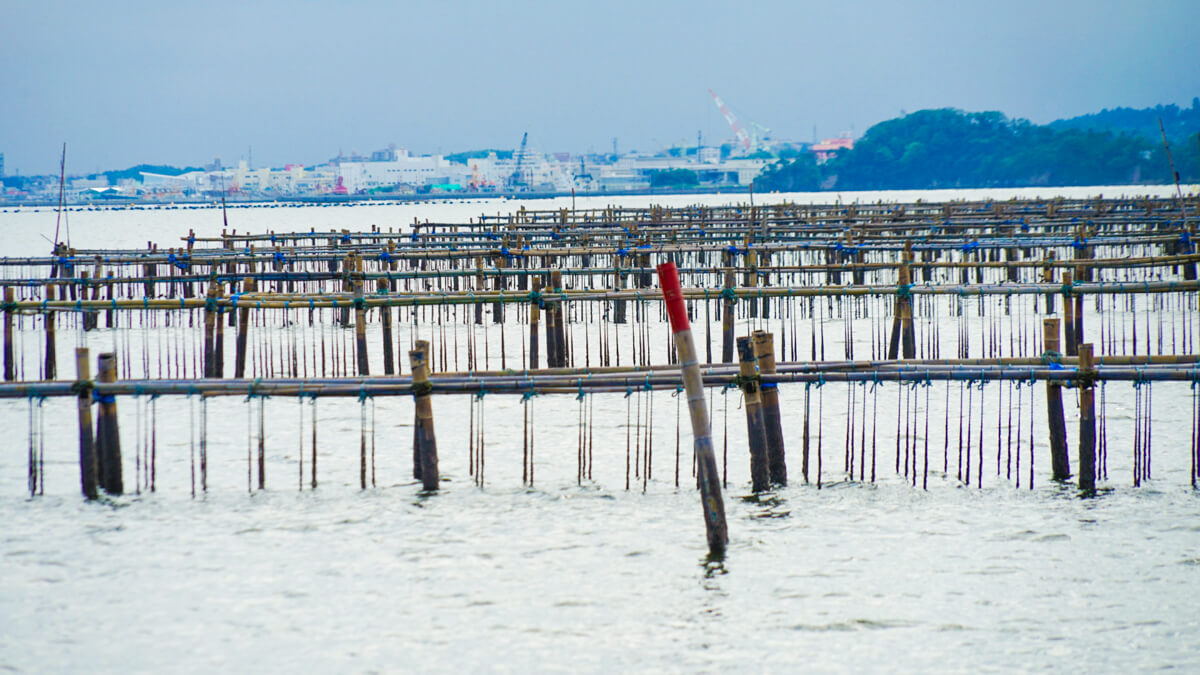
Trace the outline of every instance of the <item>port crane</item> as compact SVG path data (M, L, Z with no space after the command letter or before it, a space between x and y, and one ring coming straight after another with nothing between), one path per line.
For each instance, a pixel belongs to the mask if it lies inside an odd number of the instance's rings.
M525 132L522 139L521 145L516 157L516 163L515 168L509 179L509 183L510 189L514 189L525 184L521 175L521 169L527 145L528 132Z
M759 149L760 138L765 139L770 129L756 123L750 122L755 129L753 133L747 131L738 121L733 113L712 89L707 90L723 116L734 132L738 144L740 144L746 152L753 152Z

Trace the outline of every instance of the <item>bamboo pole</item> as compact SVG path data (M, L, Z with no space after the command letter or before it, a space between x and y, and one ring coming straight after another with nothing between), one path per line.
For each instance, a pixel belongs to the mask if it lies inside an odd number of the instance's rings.
M767 446L770 482L777 485L787 485L787 469L777 383L765 383L760 386ZM764 331L754 331L753 335L754 355L761 375L771 375L776 373L776 365L773 348L773 335Z
M238 311L235 362L235 378L241 379L245 377L248 338L249 316L249 308L243 303ZM253 294L256 289L256 282L252 277L244 280L244 292Z
M554 351L556 362L555 367L566 367L568 361L567 346L565 336L565 323L563 301L558 298L547 311L553 313L554 337L555 346ZM560 269L553 269L550 273L550 281L553 293L560 296L563 292L562 285L562 273Z
M361 271L362 261L361 257L355 256L351 281L354 292L356 357L357 375L366 376L370 374L366 337L366 318L363 281L361 277Z
M1066 270L1063 274L1063 325L1064 347L1063 352L1068 356L1078 356L1078 342L1076 338L1075 305L1073 295L1070 290L1074 279L1073 272Z
M1070 472L1062 396L1062 386L1048 380L1046 385L1048 430L1049 437L1053 476L1054 480L1067 480L1070 476ZM1043 320L1043 342L1046 358L1052 361L1057 359L1060 345L1059 330L1060 319L1048 318Z
M43 312L43 317L45 328L45 348L44 371L44 379L49 380L55 379L57 370L56 327L56 321L54 312ZM49 285L46 289L47 299L53 299L58 285Z
M709 551L711 556L722 557L729 540L719 477L712 441L702 377L676 269L672 261L657 266L658 274L679 359L682 380L686 392L694 442L694 450Z
M380 317L382 332L382 343L384 375L391 375L395 374L395 355L393 351L393 335L390 306L384 304L380 309ZM386 293L388 289L388 282L384 279L377 279L376 288L378 293Z
M95 499L99 497L96 449L94 443L92 420L92 385L90 375L89 350L85 348L76 348L76 378L79 444L79 459L82 493L88 499Z
M735 272L731 269L727 269L724 278L724 288L722 292L722 363L731 363L735 360L733 356L734 342L734 306L733 291L736 284Z
M428 342L423 340L417 340L415 349L409 351L412 374L412 388L415 404L415 416L416 444L420 459L421 477L423 489L428 492L436 491L439 486L439 477L438 458L431 402L429 394L432 387L430 383L427 364Z
M11 287L6 287L3 294L5 307L4 316L4 379L9 382L16 379L14 352L14 333L13 335L15 312L15 292Z
M98 395L99 407L96 437L96 452L98 459L101 485L108 494L115 495L123 494L122 460L115 395L109 394ZM103 383L112 383L116 381L116 355L112 353L101 353L98 358L98 382Z
M204 377L209 378L215 377L215 333L216 311L218 293L217 282L211 281L206 294L206 301L204 315Z
M770 486L769 463L763 406L759 389L760 381L757 373L753 347L750 338L744 336L737 338L740 368L739 386L743 394L746 419L752 483L752 490L757 493L768 490Z
M530 303L529 320L529 368L535 370L539 368L539 342L538 335L541 307L541 295L542 283L540 278L534 277L531 282L533 298Z
M1089 493L1095 491L1096 469L1096 425L1094 379L1096 374L1094 368L1093 345L1089 343L1080 345L1078 370L1080 379L1079 402L1080 410L1079 431L1079 489Z

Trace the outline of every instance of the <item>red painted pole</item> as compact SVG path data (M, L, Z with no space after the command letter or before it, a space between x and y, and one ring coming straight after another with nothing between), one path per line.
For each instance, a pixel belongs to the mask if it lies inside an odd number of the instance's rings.
M722 556L729 540L718 472L712 444L710 425L699 365L676 267L671 261L658 265L657 270L678 355L691 419L700 488L710 555Z

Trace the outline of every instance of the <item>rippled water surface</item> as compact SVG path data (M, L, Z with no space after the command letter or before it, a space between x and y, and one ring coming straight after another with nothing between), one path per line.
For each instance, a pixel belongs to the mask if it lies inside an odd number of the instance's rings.
M697 494L689 489L688 424L683 419L681 488L675 488L676 399L655 394L653 479L625 490L627 414L645 416L649 398L595 395L593 480L576 483L577 404L571 396L533 399L536 484L521 487L522 405L516 397L485 398L487 482L479 489L467 473L468 403L456 397L434 397L444 490L424 497L411 477L412 401L399 397L368 402L366 436L357 400L318 403L320 486L308 488L312 404L277 398L265 401L267 490L247 491L247 456L258 414L238 397L209 402L209 492L191 496L195 399L157 401L157 492L136 494L136 452L151 414L143 401L120 400L127 496L89 505L79 497L74 401L44 402L45 495L29 499L25 484L30 402L0 401L0 421L6 437L0 464L0 669L28 672L227 670L233 671L572 670L964 671L1069 668L1114 672L1175 667L1187 672L1200 668L1200 500L1188 482L1192 390L1185 384L1154 386L1154 479L1131 487L1133 396L1129 385L1108 385L1109 478L1093 500L1048 481L1041 389L1035 389L1035 489L997 476L997 397L986 399L982 490L959 483L953 444L942 474L946 385L933 385L928 490L894 473L896 388L881 389L877 430L878 484L847 482L842 471L846 390L830 385L825 398L824 488L803 484L798 465L803 388L780 387L793 484L772 494L750 498L743 411L734 392L713 397L714 434L720 454L728 424L730 551L723 562L707 561ZM53 213L0 214L8 255L42 253L36 232ZM443 214L436 205L347 209L346 226L393 225ZM98 216L117 237L144 244L143 226L158 215L116 211ZM374 447L375 488L359 490L359 454L364 439ZM71 215L78 241L107 244L83 214ZM170 212L168 234L189 228L187 218L216 219L211 212ZM331 209L288 209L288 216L321 226ZM235 213L246 229L282 228L248 210ZM449 220L503 207L493 203L457 206ZM1066 396L1071 443L1076 437L1074 396ZM100 349L107 339L103 330L88 338ZM305 452L304 489L300 490L300 448Z

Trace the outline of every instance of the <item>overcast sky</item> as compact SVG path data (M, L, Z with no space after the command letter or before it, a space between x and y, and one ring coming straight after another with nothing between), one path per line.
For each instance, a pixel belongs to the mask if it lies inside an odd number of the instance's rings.
M148 163L198 166L217 156L230 165L252 152L255 166L322 162L340 151L366 153L393 143L419 153L515 147L526 130L533 148L574 153L618 148L652 150L682 141L723 140L731 134L705 90L714 89L741 119L770 127L775 137L805 140L851 131L860 136L873 123L922 108L951 106L968 110L998 110L1041 123L1116 106L1188 105L1200 92L1200 0L927 1L891 0L826 2L562 1L408 2L354 0L241 2L0 0L0 144L9 174L56 173L61 142L68 142L68 172L81 173Z

